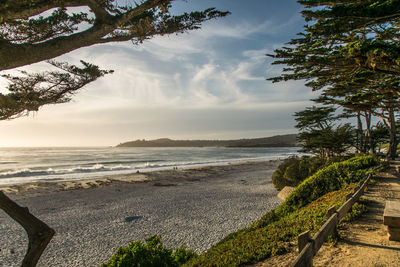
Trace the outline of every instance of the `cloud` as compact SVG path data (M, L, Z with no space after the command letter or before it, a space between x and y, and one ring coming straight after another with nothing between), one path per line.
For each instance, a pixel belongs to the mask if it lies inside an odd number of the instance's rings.
M68 55L69 60L76 61L80 58L89 58L93 57L94 63L108 69L114 69L115 73L107 76L90 85L77 96L76 100L89 106L102 106L106 107L119 106L130 106L139 107L159 106L169 107L173 106L210 108L215 105L229 107L240 105L245 106L253 106L263 102L278 101L293 101L298 95L305 96L309 90L298 83L292 82L282 83L273 85L264 79L273 75L281 74L281 66L269 66L265 53L272 53L271 48L263 48L237 51L237 57L227 58L202 57L198 59L197 54L184 54L184 59L167 61L157 58L149 58L149 54L146 49L139 51L125 44L121 45L117 44L113 47L109 46L88 48L82 49ZM217 52L216 48L210 49L206 48L199 54ZM172 43L162 41L168 48ZM171 54L178 53L176 48ZM93 51L97 51L97 55Z
M206 55L209 59L217 54L212 51L214 44L228 38L231 39L244 40L258 34L271 35L285 31L286 31L289 26L289 22L276 26L271 20L267 20L262 23L257 25L244 21L233 24L228 24L224 22L216 23L213 21L204 23L201 29L182 34L161 36L156 37L138 46L134 46L134 50L151 54L155 58L165 61L173 61L185 59L187 55L196 54L201 54ZM128 43L122 44L128 48L132 49L132 44Z
M76 50L58 58L73 63L79 63L80 58L106 69L114 69L114 74L108 75L88 85L78 92L71 103L45 107L32 116L8 122L3 122L4 131L0 132L0 140L5 140L2 145L56 145L58 139L61 145L114 145L120 142L140 138L156 138L160 137L183 138L234 138L267 136L273 134L294 132L293 112L303 109L311 103L307 100L314 94L310 90L304 87L303 82L293 81L272 84L265 78L280 75L283 66L270 65L271 59L265 56L289 40L288 33L293 32L292 23L298 23L299 14L279 18L280 23L276 22L275 16L264 14L260 17L240 17L240 11L236 17L207 22L198 30L183 34L156 37L137 46L129 42L97 45ZM31 65L25 69L42 70L48 66L42 63Z
M211 75L215 72L217 66L210 64L204 64L200 69L195 75L192 80L195 82L200 82L208 80Z
M220 23L215 25L210 23L205 24L202 31L198 31L197 34L199 37L208 39L215 38L225 38L244 39L260 30L259 26L255 28L252 24L245 22L234 24L230 24ZM270 22L266 20L265 24L270 24Z

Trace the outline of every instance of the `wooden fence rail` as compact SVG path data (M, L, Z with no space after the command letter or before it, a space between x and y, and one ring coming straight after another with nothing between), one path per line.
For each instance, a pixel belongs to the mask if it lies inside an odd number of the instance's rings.
M312 260L322 245L327 239L331 234L335 234L337 225L340 221L347 213L350 210L354 203L358 201L365 189L368 183L372 176L370 173L362 183L362 184L354 189L354 193L351 193L346 196L346 202L336 211L335 207L330 208L327 213L328 213L328 219L318 232L311 239L310 231L305 232L299 235L298 240L298 245L300 253L295 262L292 266L297 267L312 266Z

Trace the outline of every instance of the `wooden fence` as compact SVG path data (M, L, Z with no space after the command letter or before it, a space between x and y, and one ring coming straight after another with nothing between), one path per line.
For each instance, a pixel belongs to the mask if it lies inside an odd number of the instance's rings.
M312 260L322 245L331 234L335 234L337 225L339 222L347 213L351 208L355 202L357 202L364 191L368 183L372 176L370 173L362 183L362 184L354 189L354 193L351 193L346 196L346 201L338 211L334 206L328 210L328 219L318 232L311 239L310 231L305 232L299 235L298 240L298 245L300 253L293 265L295 267L312 266Z

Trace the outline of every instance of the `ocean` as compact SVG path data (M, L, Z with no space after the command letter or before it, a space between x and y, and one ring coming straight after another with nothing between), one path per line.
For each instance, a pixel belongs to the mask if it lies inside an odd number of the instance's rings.
M92 178L136 172L143 172L155 170L171 169L175 167L180 168L197 167L211 165L222 165L237 162L258 161L285 158L299 154L296 147L252 148L233 148L213 147L191 148L123 148L112 147L68 148L58 148L0 148L0 185L18 184L38 181L61 180Z

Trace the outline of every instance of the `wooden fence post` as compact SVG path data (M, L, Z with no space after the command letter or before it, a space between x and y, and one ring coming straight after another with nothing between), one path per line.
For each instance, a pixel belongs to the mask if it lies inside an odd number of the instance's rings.
M310 243L311 238L310 231L308 231L301 233L298 237L298 246L299 254L307 244L309 241Z
M318 232L311 239L310 231L304 232L298 236L298 244L299 254L292 266L295 267L307 267L312 266L313 257L318 251L322 245L327 239L329 235L337 236L337 225L339 222L346 214L352 206L358 200L362 193L366 191L367 184L372 176L373 175L369 174L362 184L358 186L354 189L354 194L350 193L346 195L346 201L337 211L335 207L331 207L327 212L327 220Z
M335 206L331 207L331 208L327 210L327 219L329 219L333 214L337 213L336 207ZM335 226L332 232L332 237L335 238L338 236L337 227Z
M336 207L334 206L332 207L330 209L329 208L327 212L327 216L328 220L335 212L336 214Z
M296 260L293 266L296 267L312 267L313 251L313 241L311 237L310 231L309 231L301 233L298 237L298 241L299 255Z

